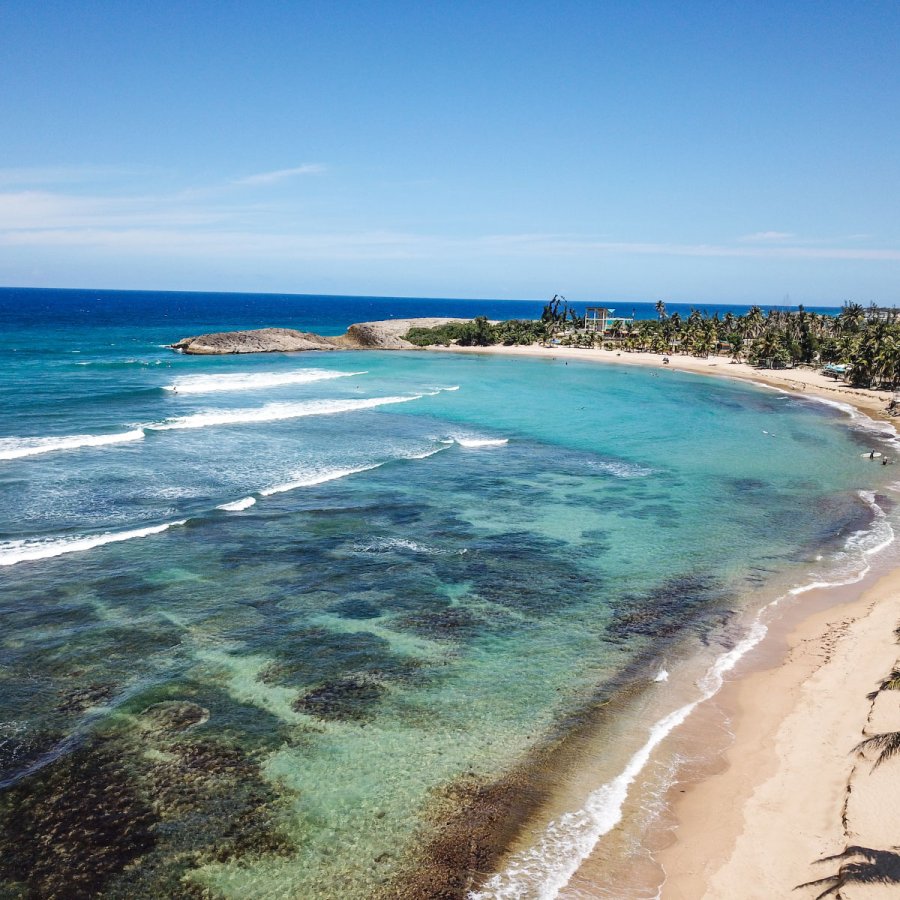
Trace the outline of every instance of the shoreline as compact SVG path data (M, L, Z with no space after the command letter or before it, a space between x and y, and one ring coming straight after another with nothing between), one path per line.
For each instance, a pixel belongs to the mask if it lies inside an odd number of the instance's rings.
M654 856L666 876L658 896L665 900L711 900L715 898L816 897L832 885L844 885L840 897L896 897L896 880L850 893L856 875L844 865L860 861L854 856L840 857L850 847L863 847L890 856L900 830L896 759L873 771L874 756L863 759L852 750L866 736L900 727L896 698L882 692L872 703L866 697L890 673L900 655L894 632L900 618L900 569L893 567L856 595L835 605L824 599L811 611L799 605L774 624L759 650L762 658L750 659L747 670L725 685L715 701L733 736L717 756L717 764L671 787L669 808L675 821L665 845ZM893 860L880 861L888 874Z
M893 560L854 584L828 588L778 608L767 620L768 633L738 663L739 672L726 674L723 686L702 704L664 741L701 748L693 771L680 772L667 791L663 815L653 831L649 853L657 884L651 886L645 869L631 888L656 890L659 900L736 900L780 896L817 897L830 888L840 889L840 897L895 897L900 880L900 855L893 850L900 834L900 785L894 786L898 758L873 771L873 752L863 758L852 749L867 736L900 729L900 704L891 692L881 692L873 702L866 697L893 669L900 655L894 631L900 621L900 568ZM657 354L533 346L529 347L428 348L436 352L502 355L640 366L746 381L843 406L884 425L885 436L896 432L887 410L888 393L850 387L812 370L759 370L727 360L672 356L666 366ZM565 897L603 884L604 866L596 844L558 895ZM871 876L888 882L860 886L861 878ZM711 740L710 729L721 729L731 737Z

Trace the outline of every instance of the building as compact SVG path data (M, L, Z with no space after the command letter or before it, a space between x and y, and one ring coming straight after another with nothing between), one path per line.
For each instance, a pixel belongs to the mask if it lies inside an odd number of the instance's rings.
M892 322L897 321L900 316L900 310L895 307L889 308L872 306L866 310L865 316L868 321L887 322Z
M598 333L603 334L617 326L634 322L634 317L615 317L611 314L615 312L613 308L598 307L587 307L585 317L585 330L592 333Z

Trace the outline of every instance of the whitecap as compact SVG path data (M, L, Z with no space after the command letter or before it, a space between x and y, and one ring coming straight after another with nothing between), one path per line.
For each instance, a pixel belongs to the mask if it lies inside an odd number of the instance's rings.
M423 460L450 448L453 442L441 442L441 446L433 447L423 451L411 451L400 456L399 459L416 460Z
M334 468L315 471L307 473L298 473L291 481L275 485L264 489L258 492L263 497L294 490L303 487L310 487L380 467L384 463L375 463L351 468Z
M462 437L455 437L454 440L460 446L469 449L495 447L503 446L509 443L509 438L500 438L496 439L488 438Z
M146 426L152 430L166 430L199 428L212 426L279 421L310 416L337 414L371 409L384 405L403 403L421 399L422 394L413 395L381 397L362 399L322 399L297 402L273 402L260 407L239 409L215 409L170 419Z
M173 527L186 524L187 520L180 520L174 522L117 532L52 539L17 540L0 543L0 566L8 566L23 562L51 558L70 553L86 551L102 545L158 534Z
M364 375L368 372L347 372L323 369L306 368L289 371L254 372L192 375L177 378L173 384L164 386L165 390L181 394L200 394L254 390L292 385L298 385L333 379Z
M0 460L10 460L52 452L94 447L141 440L144 436L143 429L134 429L126 432L96 435L74 435L54 437L17 437L0 439Z
M410 539L400 538L379 538L367 543L358 543L353 546L353 550L357 552L374 553L386 553L398 550L403 550L430 555L437 555L444 551L422 544Z
M607 460L601 461L593 460L588 464L588 468L595 469L619 478L628 479L646 477L654 473L652 469L638 464L627 463L623 461L611 460Z
M247 496L239 500L217 506L217 509L225 511L241 511L251 507L257 502L255 497L251 496Z

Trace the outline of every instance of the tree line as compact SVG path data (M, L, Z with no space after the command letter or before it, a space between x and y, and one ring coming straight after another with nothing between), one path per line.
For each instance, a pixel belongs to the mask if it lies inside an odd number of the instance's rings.
M687 354L701 357L724 355L756 365L775 366L841 364L846 365L845 379L857 386L896 387L900 382L900 311L882 317L858 303L846 302L836 315L809 312L802 306L790 312L775 309L765 312L756 304L741 316L730 313L709 315L695 308L684 318L677 312L667 314L664 302L656 303L657 319L613 322L603 334L586 330L585 319L558 294L545 305L540 320L514 320L492 323L482 316L466 323L453 323L428 329L414 328L405 337L419 347L438 344L472 346L531 344L556 339L563 346L601 347L666 354Z

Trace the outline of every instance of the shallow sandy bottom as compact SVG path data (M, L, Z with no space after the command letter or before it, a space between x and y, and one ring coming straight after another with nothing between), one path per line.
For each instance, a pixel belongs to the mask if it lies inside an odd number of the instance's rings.
M873 418L888 419L886 409L891 397L890 392L854 388L812 369L761 370L744 363L733 363L726 357L695 358L691 356L671 355L669 364L663 364L661 355L651 353L553 347L532 346L512 346L429 348L429 351L535 357L562 360L574 359L591 362L641 366L750 381L798 393L809 394L853 406Z

